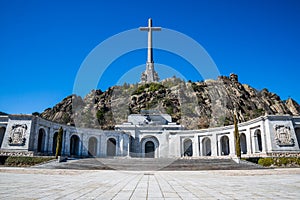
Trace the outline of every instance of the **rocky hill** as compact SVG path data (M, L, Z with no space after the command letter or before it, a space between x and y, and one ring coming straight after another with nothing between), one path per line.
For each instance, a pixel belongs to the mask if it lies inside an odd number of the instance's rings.
M267 114L279 114L300 115L300 107L292 98L285 101L281 100L279 96L265 89L259 91L248 85L239 83L237 75L231 73L230 77L221 76L216 80L208 80L200 82L186 82L174 77L161 82L141 85L137 84L130 85L125 83L123 86L114 86L105 91L97 90L93 90L83 99L75 95L68 96L52 108L47 109L39 115L43 118L61 123L91 128L113 129L115 124L126 122L128 114L139 113L143 110L154 110L157 112L170 114L175 121L190 129L194 129L221 126L233 124L233 114L236 110L240 122L246 121Z
M8 114L0 111L0 115L8 115Z

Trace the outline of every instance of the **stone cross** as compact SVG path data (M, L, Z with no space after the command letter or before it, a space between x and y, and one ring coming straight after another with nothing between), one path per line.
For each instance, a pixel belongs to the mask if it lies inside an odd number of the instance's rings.
M140 27L139 30L144 31L148 31L148 51L147 62L153 62L153 58L152 43L152 31L160 31L161 29L161 27L152 27L152 20L150 17L148 20L148 27Z
M152 47L152 31L160 31L161 29L161 27L152 27L152 20L150 17L148 20L148 27L140 27L139 30L144 31L148 31L148 51L147 56L146 71L142 74L141 81L143 83L155 82L159 81L158 75L154 70L153 52Z

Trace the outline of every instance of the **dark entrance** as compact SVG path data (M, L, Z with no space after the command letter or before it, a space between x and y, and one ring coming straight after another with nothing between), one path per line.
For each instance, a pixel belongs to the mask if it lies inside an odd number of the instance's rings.
M226 136L222 136L221 139L221 155L229 155L230 153L229 142L229 138Z
M255 134L257 138L257 143L258 151L261 152L262 152L262 144L261 131L260 130L256 130L255 133L257 134Z
M155 146L153 142L151 141L147 141L145 144L145 157L148 158L154 158L155 156Z
M0 127L0 147L1 147L3 140L6 129L5 127Z
M107 156L116 156L116 140L113 138L109 138L107 141Z
M246 137L244 133L241 133L240 137L240 141L241 153L243 154L247 154L247 148Z
M73 135L70 140L70 155L73 156L79 156L79 144L80 140L78 136L77 135Z
M44 129L40 129L39 131L38 140L38 146L37 151L40 152L44 152L45 135L45 133Z
M192 140L190 139L188 139L184 141L184 156L192 156L193 154Z
M52 152L54 156L56 153L57 140L58 132L55 132L53 136L53 139Z
M300 147L300 128L296 128L295 130L296 136L298 143L299 149Z

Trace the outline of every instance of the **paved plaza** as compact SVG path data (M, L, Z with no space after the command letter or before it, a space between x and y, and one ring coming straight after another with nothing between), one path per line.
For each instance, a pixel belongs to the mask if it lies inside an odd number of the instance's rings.
M116 171L110 171L106 170L102 171L73 170L51 169L15 168L0 168L0 199L99 199L103 200L108 199L177 199L280 199L300 199L300 169L279 169L249 170L235 170L195 171L156 171L148 172Z

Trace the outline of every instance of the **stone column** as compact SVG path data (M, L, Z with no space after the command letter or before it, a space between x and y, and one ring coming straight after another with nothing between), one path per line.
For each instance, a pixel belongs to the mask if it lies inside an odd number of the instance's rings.
M228 135L229 141L229 149L230 153L229 151L229 156L236 156L236 150L235 141L234 132L235 131L231 132L232 133Z
M52 155L53 154L52 150L53 142L53 133L54 135L53 131L53 127L51 126L49 129L49 135L48 142L49 140L48 145L48 154Z
M78 147L79 150L78 155L81 156L83 155L83 135L81 132L80 136L79 149Z
M192 139L193 147L193 156L191 157L196 157L200 156L199 153L199 146L198 139L196 134L194 134L194 138Z
M217 140L218 153L217 156L222 156L222 151L221 144L222 146L221 141L221 137L218 137Z
M121 140L120 142L121 138L120 136L117 136L116 145L116 156L121 156Z
M101 152L101 145L102 147L101 142L101 135L99 135L97 141L97 151L96 156L98 157L102 157Z
M66 136L66 130L63 131L62 144L62 150L61 154L64 155L65 155L65 150Z
M250 128L248 128L245 133L246 139L247 151L247 155L251 155L252 153L252 146L251 133Z
M68 130L66 130L65 139L65 155L70 156L70 138L71 132Z
M43 152L47 154L48 154L48 150L49 136L49 129L47 128L48 129L44 128L45 132L45 136L44 141L45 139L44 143L44 147Z
M122 137L118 137L121 138L118 140L120 140L119 144L120 146L119 145L120 151L120 156L124 156L124 149L123 145L124 141L123 134Z

